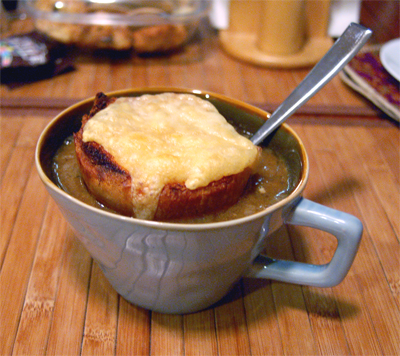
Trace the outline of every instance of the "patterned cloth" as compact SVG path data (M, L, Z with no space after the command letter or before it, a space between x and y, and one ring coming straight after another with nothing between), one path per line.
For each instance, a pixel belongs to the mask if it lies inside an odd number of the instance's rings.
M352 88L364 96L384 112L395 120L400 121L400 83L386 71L381 62L379 56L379 49L371 49L357 54L343 70L340 74L341 79Z

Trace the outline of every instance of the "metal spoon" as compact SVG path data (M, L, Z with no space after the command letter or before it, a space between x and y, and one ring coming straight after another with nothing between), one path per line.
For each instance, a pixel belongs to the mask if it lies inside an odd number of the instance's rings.
M367 41L372 34L371 30L355 23L351 23L330 49L289 96L284 101L273 113L270 117L253 136L251 140L254 144L258 145L270 134L276 129L301 106L307 102L312 97L334 77L358 52Z

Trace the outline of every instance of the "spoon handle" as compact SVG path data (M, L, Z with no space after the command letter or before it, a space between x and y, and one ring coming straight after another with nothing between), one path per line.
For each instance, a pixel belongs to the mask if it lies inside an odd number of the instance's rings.
M361 25L355 23L351 23L330 49L288 97L273 113L270 117L253 136L251 140L254 144L258 145L271 133L300 107L312 97L334 77L358 52L367 41L372 34L371 30Z

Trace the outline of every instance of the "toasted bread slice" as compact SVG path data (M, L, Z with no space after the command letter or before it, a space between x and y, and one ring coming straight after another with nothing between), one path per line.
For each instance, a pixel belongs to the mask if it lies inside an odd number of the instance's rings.
M83 131L86 124L94 115L114 102L116 98L110 98L100 92L96 97L90 113L82 118L82 127L74 136L77 160L85 183L90 193L99 201L117 212L127 216L137 217L141 215L135 209L133 202L135 198L132 194L146 194L146 189L132 186L132 177L128 170L121 166L109 152L100 144L92 141L88 142L83 142ZM251 167L247 167L242 171L234 175L225 176L218 180L213 181L206 186L193 189L188 189L183 182L174 182L165 184L160 193L154 215L146 218L161 221L167 221L173 219L196 217L215 212L235 204L243 192L252 172Z

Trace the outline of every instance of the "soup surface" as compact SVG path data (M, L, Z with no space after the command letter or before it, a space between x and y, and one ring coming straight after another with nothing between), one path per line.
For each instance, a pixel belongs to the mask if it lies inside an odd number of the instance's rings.
M224 221L240 218L256 213L264 209L289 195L292 189L291 180L288 171L287 165L284 159L270 148L263 148L260 163L257 168L256 172L250 180L243 195L237 203L224 211L196 218L175 220L170 222L187 223L204 223ZM52 169L54 177L60 188L76 198L92 206L112 212L113 211L96 200L87 190L82 178L75 154L75 148L72 135L65 140L63 144L58 150L53 160Z

